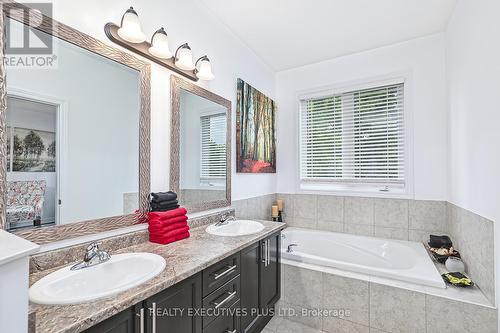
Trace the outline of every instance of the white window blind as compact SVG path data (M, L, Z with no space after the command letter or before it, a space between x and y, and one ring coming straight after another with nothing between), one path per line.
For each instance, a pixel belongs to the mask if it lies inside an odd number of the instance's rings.
M226 114L215 114L200 117L201 124L200 128L201 132L200 167L200 177L202 182L205 180L221 179L226 177Z
M338 94L317 98L308 98L300 100L301 125L300 146L301 182L333 182L359 184L405 185L405 154L404 83L396 84Z

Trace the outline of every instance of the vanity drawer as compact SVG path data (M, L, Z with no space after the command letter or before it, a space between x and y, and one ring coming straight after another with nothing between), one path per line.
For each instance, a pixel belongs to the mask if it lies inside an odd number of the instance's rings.
M229 308L240 299L240 276L238 275L230 281L215 291L211 294L205 297L202 302L202 306L206 313L203 319L203 327L205 327L215 319L220 316L226 313Z
M240 329L240 321L239 323L240 318L237 311L240 305L239 300L229 309L225 313L214 320L206 327L203 329L203 333L239 333Z
M238 253L219 262L204 270L202 275L203 292L203 296L207 296L218 288L223 285L236 276L240 274L240 254Z

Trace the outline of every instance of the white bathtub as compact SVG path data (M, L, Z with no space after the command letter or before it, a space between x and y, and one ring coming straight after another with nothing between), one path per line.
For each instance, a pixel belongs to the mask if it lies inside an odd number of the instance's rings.
M297 228L287 228L282 233L282 258L295 262L336 268L349 271L409 282L432 287L445 288L445 284L422 243L414 242L393 240L314 230ZM292 248L294 252L288 253L287 249L289 244L299 244Z

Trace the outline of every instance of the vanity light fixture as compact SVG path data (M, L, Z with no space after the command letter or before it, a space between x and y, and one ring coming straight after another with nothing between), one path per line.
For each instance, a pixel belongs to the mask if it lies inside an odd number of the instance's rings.
M154 62L166 68L193 81L204 80L211 80L215 78L212 72L211 63L207 56L203 56L194 63L192 50L187 43L182 44L176 51L173 58L169 46L167 33L164 28L157 29L148 42L145 35L142 30L139 18L133 7L130 7L122 17L120 26L111 22L106 24L104 28L107 37L113 42Z
M168 37L163 27L156 31L153 35L151 39L151 46L149 49L149 53L156 57L164 59L168 59L172 57L172 53L170 51L168 41Z
M137 12L131 7L123 14L120 27L117 32L120 37L125 40L131 43L140 43L145 41L146 37L142 30L139 18Z
M195 73L198 78L202 80L213 80L215 77L212 71L212 67L209 59L206 55L202 57L201 57L196 61L195 66Z
M178 47L175 53L175 66L183 70L186 70L190 71L195 69L195 65L193 61L192 51L187 42Z

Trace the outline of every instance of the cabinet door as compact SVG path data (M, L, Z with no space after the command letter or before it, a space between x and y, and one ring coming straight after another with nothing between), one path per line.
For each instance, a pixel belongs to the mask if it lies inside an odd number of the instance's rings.
M262 259L260 263L260 307L264 310L273 307L275 303L279 300L281 291L280 282L281 275L280 254L281 240L280 231L261 241L262 255Z
M257 311L259 308L259 279L260 255L260 242L257 242L241 251L241 296L240 294L242 312L241 323L241 333L251 332L251 329L258 317Z
M201 316L195 315L192 309L200 309L202 297L201 292L201 273L198 274L179 283L145 300L148 315L147 318L147 333L201 333L202 329L201 324Z
M108 319L84 331L84 333L140 333L140 310L141 306L135 306L123 311Z

